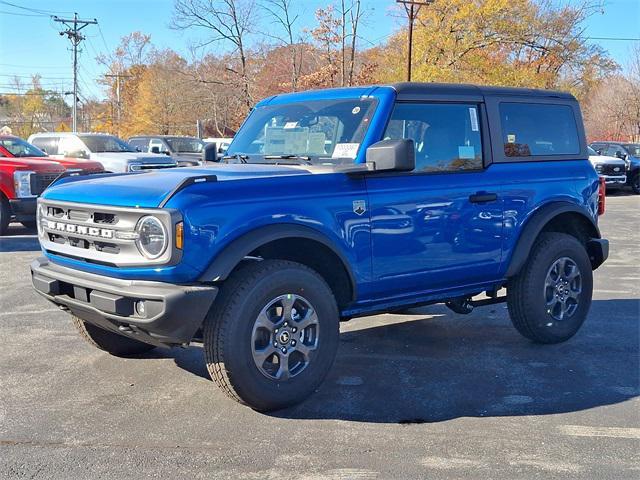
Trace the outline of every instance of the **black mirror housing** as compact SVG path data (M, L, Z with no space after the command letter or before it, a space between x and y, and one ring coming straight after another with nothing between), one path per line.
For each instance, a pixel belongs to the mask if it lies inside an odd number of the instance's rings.
M206 163L207 162L218 162L218 157L217 153L218 151L217 146L215 142L209 143L204 146L202 153L202 161Z
M371 145L366 152L366 162L372 165L374 171L410 171L415 169L415 151L413 139L399 139L397 140L384 140Z

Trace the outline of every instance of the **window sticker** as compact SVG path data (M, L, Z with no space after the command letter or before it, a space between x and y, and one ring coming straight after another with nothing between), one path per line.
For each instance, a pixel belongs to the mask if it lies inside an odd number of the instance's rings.
M325 145L326 137L325 133L321 132L315 132L309 134L308 143L308 148L307 153L314 155L325 155Z
M360 144L358 143L337 143L332 155L332 158L348 158L355 159Z
M514 134L508 134L507 137L507 143L516 143L516 135Z
M352 114L356 115L357 114L361 111L361 108L358 106L357 106L352 109Z
M470 107L469 110L471 126L472 131L478 131L479 127L477 115L477 111L475 107Z
M289 129L296 128L297 126L297 122L286 122L284 126L284 129Z
M458 157L461 159L475 159L475 150L474 146L458 146Z

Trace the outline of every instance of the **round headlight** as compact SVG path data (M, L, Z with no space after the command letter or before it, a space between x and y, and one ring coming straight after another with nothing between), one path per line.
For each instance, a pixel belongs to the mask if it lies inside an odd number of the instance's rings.
M136 231L139 236L136 242L139 251L146 257L153 260L163 254L167 247L167 241L168 239L166 230L164 226L156 217L150 216L146 216L140 219L136 227Z

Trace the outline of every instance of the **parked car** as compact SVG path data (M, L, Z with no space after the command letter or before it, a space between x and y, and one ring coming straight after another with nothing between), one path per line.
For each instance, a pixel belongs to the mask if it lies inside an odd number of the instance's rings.
M463 85L405 83L390 85L323 90L278 95L256 105L228 148L226 162L206 169L182 169L142 175L112 176L87 180L61 179L47 190L39 202L42 256L31 264L33 287L48 300L68 311L84 339L113 355L141 354L157 346L187 345L193 341L202 342L209 374L229 397L258 410L273 410L295 404L314 392L329 371L338 348L340 320L444 301L455 312L468 313L475 307L505 302L515 328L526 338L544 345L566 341L577 332L590 311L593 283L592 272L606 260L609 246L598 230L598 215L604 213L604 185L590 163L578 102L570 93Z
M28 141L47 153L51 157L56 160L71 157L90 159L100 162L107 172L129 172L172 168L177 166L176 160L161 154L142 154L116 136L96 133L72 133L48 132L34 134L29 137Z
M626 167L627 185L630 186L635 194L640 194L640 144L608 141L598 141L590 144L590 147L600 155L604 155L621 159L626 163Z
M196 137L160 135L140 135L129 138L128 143L135 148L142 152L155 153L160 153L169 155L177 161L179 167L189 167L206 165L206 161L204 157L206 144L200 139ZM214 156L212 161L218 160Z
M25 141L18 137L10 135L0 135L0 156L11 158L27 158L31 160L42 161L51 161L52 159L44 152L33 145ZM64 157L55 159L55 161L63 166L67 169L78 170L83 174L104 173L104 168L100 162L79 158L74 158Z
M626 169L626 163L621 159L604 155L600 155L590 147L588 147L589 156L589 160L594 167L599 176L604 179L607 188L615 188L625 186L627 182Z
M6 235L9 223L15 220L30 228L36 227L36 197L42 193L55 179L65 172L65 168L57 162L38 159L16 158L5 156L0 148L0 235Z

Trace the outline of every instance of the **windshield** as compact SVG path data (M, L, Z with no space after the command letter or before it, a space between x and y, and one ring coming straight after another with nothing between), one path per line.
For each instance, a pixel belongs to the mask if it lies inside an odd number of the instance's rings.
M628 150L629 154L635 157L640 157L640 144L626 144L625 147Z
M8 151L15 157L47 157L47 154L33 145L19 138L2 138L0 141L0 145Z
M166 142L170 145L172 151L179 153L201 153L204 146L204 142L196 138L179 138L165 138Z
M135 152L137 151L125 142L114 136L106 135L80 135L79 137L91 152L95 153L110 152Z
M339 159L355 159L362 141L370 124L377 102L372 99L334 99L258 107L251 114L233 140L227 152L227 156L248 156L284 158L303 157L314 162L329 163Z

